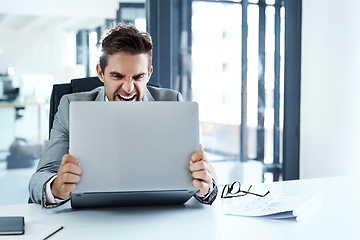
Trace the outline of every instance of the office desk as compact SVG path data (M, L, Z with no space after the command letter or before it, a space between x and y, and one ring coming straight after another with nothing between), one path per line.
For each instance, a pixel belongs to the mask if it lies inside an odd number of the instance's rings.
M27 226L38 223L47 224L61 224L65 228L49 239L194 239L284 239L288 240L299 239L360 239L360 213L359 200L360 194L358 189L359 179L352 177L328 178L252 185L254 193L270 190L272 195L290 195L318 191L322 197L322 204L310 217L302 222L297 222L293 220L274 220L266 219L223 215L222 210L222 201L219 197L212 206L205 206L200 204L193 199L183 206L143 207L138 207L103 209L73 210L68 204L56 209L42 209L37 205L13 205L0 207L0 215L23 215Z
M26 138L24 139L31 140L33 139L41 143L48 138L48 127L49 103L39 103L8 102L0 102L0 114L2 122L1 121L0 130L1 133L0 138L0 151L8 152L8 148L14 140L16 136L17 137ZM22 118L22 120L15 125L15 121L19 119ZM37 134L35 139L33 138L34 134ZM32 131L37 131L36 133L32 133ZM21 113L21 110L26 111Z

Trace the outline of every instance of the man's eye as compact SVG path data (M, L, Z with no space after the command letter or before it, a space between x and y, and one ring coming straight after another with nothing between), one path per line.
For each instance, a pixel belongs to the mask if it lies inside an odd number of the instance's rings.
M123 79L125 77L121 75L113 75L113 78L119 79Z

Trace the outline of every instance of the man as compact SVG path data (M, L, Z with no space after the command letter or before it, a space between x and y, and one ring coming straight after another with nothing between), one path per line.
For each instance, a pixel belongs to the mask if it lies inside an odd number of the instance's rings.
M100 87L88 92L65 95L61 100L53 124L49 141L46 142L45 149L36 171L31 178L29 185L30 198L33 202L38 203L47 208L59 206L70 198L70 193L74 191L81 178L82 171L80 162L73 156L68 154L69 144L69 102L74 101L182 101L181 93L168 89L163 89L147 86L149 80L153 70L152 63L152 42L149 33L141 33L133 25L120 24L102 35L100 60L96 67L99 79L104 83L104 87ZM212 175L212 168L201 145L199 150L191 156L189 168L194 179L193 184L199 191L194 195L201 203L210 204L216 199L217 188Z

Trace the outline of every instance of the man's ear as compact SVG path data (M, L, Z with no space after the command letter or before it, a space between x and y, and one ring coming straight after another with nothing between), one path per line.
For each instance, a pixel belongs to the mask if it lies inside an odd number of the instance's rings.
M103 72L99 63L96 65L96 70L99 78L103 83L104 81L104 76Z
M148 83L153 72L153 67L152 64L149 71L149 75L147 81Z

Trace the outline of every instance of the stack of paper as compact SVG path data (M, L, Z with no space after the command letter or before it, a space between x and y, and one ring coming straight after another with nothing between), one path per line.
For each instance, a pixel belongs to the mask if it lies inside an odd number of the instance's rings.
M321 203L321 199L320 194L316 193L310 193L306 194L287 197L273 197L269 196L265 197L256 197L249 195L227 199L223 199L224 214L243 216L263 217L275 219L281 219L294 218L298 221L300 221L311 214Z

